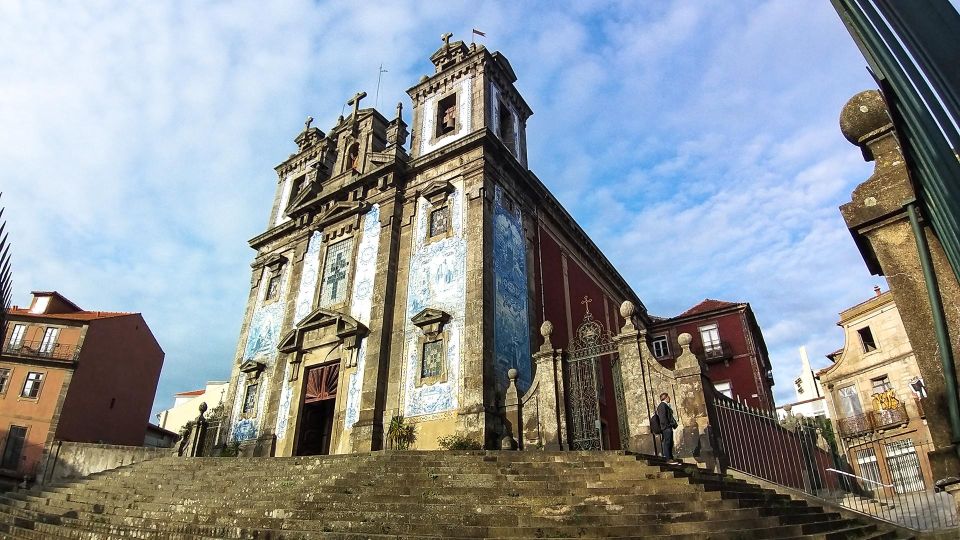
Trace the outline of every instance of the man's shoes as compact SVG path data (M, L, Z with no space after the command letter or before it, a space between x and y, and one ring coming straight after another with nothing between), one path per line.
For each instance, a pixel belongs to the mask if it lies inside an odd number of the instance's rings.
M675 459L674 459L666 461L668 464L681 465L683 464L683 462Z

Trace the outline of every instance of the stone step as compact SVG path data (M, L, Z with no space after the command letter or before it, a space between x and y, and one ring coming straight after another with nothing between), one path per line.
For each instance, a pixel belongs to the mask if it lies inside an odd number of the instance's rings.
M88 540L114 538L253 538L275 540L303 540L319 538L572 538L585 537L638 538L834 538L884 536L875 523L858 522L759 487L685 465L677 466L620 452L387 452L354 455L287 458L163 458L99 474L81 482L72 482L0 497L0 538L66 538Z

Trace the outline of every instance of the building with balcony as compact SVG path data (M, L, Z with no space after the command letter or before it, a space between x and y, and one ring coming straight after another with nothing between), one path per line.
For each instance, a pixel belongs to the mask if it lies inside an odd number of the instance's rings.
M57 292L33 292L30 308L10 309L0 355L0 474L20 478L33 475L45 448L55 440L141 446L144 442L151 409L164 357L164 353L140 313L85 311Z
M929 488L933 485L926 451L932 447L922 403L926 396L925 387L919 368L892 294L877 288L873 297L840 313L839 327L843 328L845 341L843 348L827 355L834 364L817 372L835 423L835 431L847 454L850 464L865 483L886 492L890 495Z
M749 304L706 299L676 317L655 320L648 332L652 352L660 363L671 369L680 352L677 348L677 336L682 333L688 333L692 336L691 351L704 361L708 375L718 391L731 398L758 408L771 409L775 408L772 387L774 383L771 365L763 335Z

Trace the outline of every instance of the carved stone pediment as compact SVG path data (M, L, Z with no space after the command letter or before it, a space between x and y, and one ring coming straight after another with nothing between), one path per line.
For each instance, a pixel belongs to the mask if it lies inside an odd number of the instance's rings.
M357 348L360 340L367 334L368 330L363 324L348 315L319 308L311 313L281 339L278 350L284 353L292 353L308 349L328 343L335 343L340 342L348 349Z
M321 189L319 182L313 181L315 182L308 182L288 205L288 214L292 215L303 206L312 201L318 196Z
M287 262L287 258L282 255L278 254L274 254L267 257L264 261L263 266L267 268L272 272L275 273Z
M420 328L422 332L426 335L434 336L438 335L443 331L443 327L451 318L449 314L443 311L431 308L425 308L411 318L411 322L415 325Z
M241 364L239 368L240 372L245 373L249 379L257 380L265 368L265 364L263 363L249 360Z
M320 225L325 225L329 223L351 215L359 213L363 211L367 208L368 204L361 201L356 202L337 202L320 215L319 220Z
M442 204L455 189L453 185L449 181L443 180L435 180L428 183L420 189L420 194L434 205Z

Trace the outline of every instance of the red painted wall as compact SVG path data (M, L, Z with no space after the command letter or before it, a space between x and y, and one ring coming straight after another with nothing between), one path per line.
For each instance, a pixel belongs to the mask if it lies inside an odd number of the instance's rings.
M566 350L571 346L571 329L574 335L583 322L587 308L583 297L590 298L589 308L594 320L601 324L604 330L616 336L624 321L619 314L619 305L624 299L612 299L590 274L570 255L566 256L567 268L567 278L565 286L563 271L563 249L551 233L541 226L539 232L539 248L534 267L537 274L534 306L538 323L547 320L553 322L554 330L551 340L554 347ZM620 448L620 440L613 382L609 355L601 358L601 377L600 416L605 425L605 447ZM569 297L570 313L568 318L566 304Z
M163 362L164 353L140 314L100 319L91 321L63 407L55 438L63 440L85 442L102 442L123 445L142 445Z
M749 318L743 310L718 314L705 313L703 317L677 322L669 322L656 325L650 336L662 335L667 332L671 356L660 360L662 364L672 369L676 357L680 352L677 343L677 336L682 333L688 333L692 336L691 351L700 358L704 358L702 341L699 327L711 324L717 324L720 339L723 347L729 347L730 354L725 357L726 362L713 360L706 362L708 377L714 382L730 381L734 398L756 407L770 409L774 407L772 390L766 381L765 374L767 369L756 344L763 337L754 335Z

